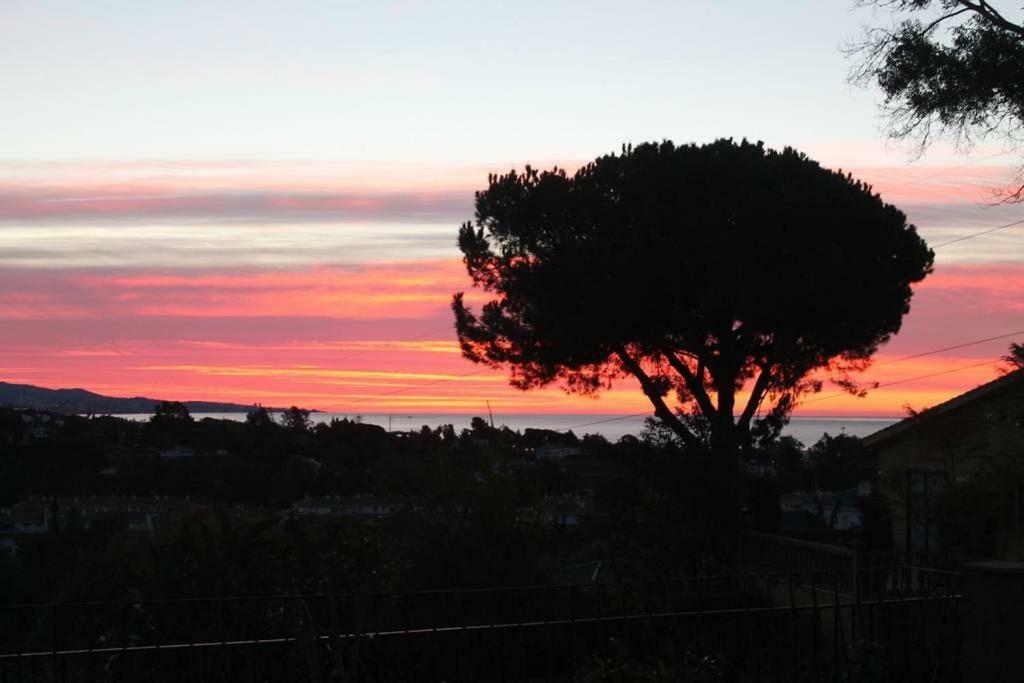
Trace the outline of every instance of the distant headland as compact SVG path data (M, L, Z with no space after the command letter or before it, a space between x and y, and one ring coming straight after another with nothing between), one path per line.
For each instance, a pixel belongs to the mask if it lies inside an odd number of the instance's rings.
M0 406L28 409L46 410L55 412L83 414L93 413L128 414L145 414L152 413L155 406L163 400L139 396L127 398L107 396L79 388L69 388L53 389L24 384L0 382ZM192 413L241 413L250 411L255 406L233 403L198 401L182 401L183 405ZM267 411L276 412L284 408L266 407Z

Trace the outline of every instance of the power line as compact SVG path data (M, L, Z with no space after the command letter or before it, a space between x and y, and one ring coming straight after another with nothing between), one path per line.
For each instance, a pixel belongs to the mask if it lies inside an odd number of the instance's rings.
M585 423L576 424L568 426L559 427L559 431L568 431L574 429L591 426L640 417L650 416L650 412L644 412L635 414L617 416Z
M399 389L387 392L383 392L360 400L353 401L342 405L357 405L383 397L387 397L414 390L437 385L466 377L482 374L488 372L491 368L484 368L465 373L454 375L412 386L403 387Z
M910 180L888 188L884 191L888 193L894 192L900 189L930 181L948 174L953 171L959 170L975 164L990 160L999 157L1006 156L1001 152L977 159L971 160L959 165L943 169L944 170L919 178Z
M393 341L402 342L407 342L420 341L445 331L449 331L453 328L450 324L443 327L436 328L414 335L410 337ZM478 374L485 371L483 370L451 377L412 387L404 387L398 391L383 393L375 396L388 396L403 391L407 391L424 386L429 386L446 381L451 381L460 377ZM366 401L371 399L363 399L363 401L356 401L343 405L351 405ZM340 404L334 404L326 407L329 411Z
M1017 225L1024 224L1024 218L1013 222L987 229L938 244L931 247L933 250L974 238L980 236L1016 226Z
M951 369L893 381L875 386L875 390L881 389L934 377L958 372L992 364L999 361L987 360L982 362L958 367ZM620 416L560 428L566 430L574 429L644 416L650 416L649 412ZM803 405L850 395L843 392L837 393L802 401L797 405Z
M930 181L948 174L952 171L958 170L974 164L993 159L997 157L1004 156L1003 153L997 153L992 155L975 160L972 160L960 165L920 178L908 181L886 189L886 192L893 192L900 189ZM932 246L931 248L935 249L947 246L979 236L1005 229L1024 223L1024 220L1019 220L1007 224L984 230Z
M873 389L877 390L943 375L951 374L965 370L990 365L999 361L997 360L987 360L983 362L961 366L955 368L893 381L876 385ZM800 402L799 406L849 395L843 392L839 392L832 394L810 399Z
M991 364L999 361L987 360L982 362L958 367L951 369L893 381L875 386L875 390L881 389L943 375L950 374ZM564 431L640 417L650 416L649 412L640 413L620 416L562 427L558 429ZM849 395L841 392L803 401L797 405L803 405L836 398Z
M372 398L394 395L408 391L436 385L466 377L482 374L488 372L490 368L484 368L461 374L439 379L409 387L405 387L393 391L377 394Z
M1024 334L1024 329L1012 332L935 349L882 362L875 366L887 365L937 354L951 350L955 350ZM986 361L928 374L894 381L878 385L873 389L880 389L942 375L991 364L999 361L987 360ZM650 412L639 413L612 417L558 428L565 431L639 417L650 416ZM801 401L799 405L821 401L848 395L844 391L824 396Z
M963 164L917 179L905 182L889 188L885 192L893 192L900 189L922 183L927 182L946 175L951 171L958 170L970 165L992 159L1004 155L1001 153L997 153L977 160L973 160ZM987 229L957 238L935 245L931 246L932 249L937 249L987 234L1009 228L1024 223L1024 219Z
M1021 335L1024 335L1024 330L1019 330L1013 332L941 348L888 360L875 364L875 367L928 356L947 351L955 350L993 341Z

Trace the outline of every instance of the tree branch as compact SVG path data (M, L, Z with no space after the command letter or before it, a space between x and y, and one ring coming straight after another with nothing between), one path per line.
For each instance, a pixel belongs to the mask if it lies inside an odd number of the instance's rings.
M662 353L676 372L682 376L687 388L694 397L700 409L709 419L717 415L717 410L703 385L703 365L699 360L700 377L692 372L689 367L670 350L662 349Z
M968 0L960 0L961 4L973 10L1001 28L1018 34L1024 36L1024 26L1017 25L1003 17L1000 12L995 9L985 0L980 0L976 3L973 3Z
M700 445L699 440L672 411L665 402L653 380L642 368L637 361L630 356L624 348L618 348L616 353L626 370L635 376L640 382L642 389L654 407L656 416L679 436L687 446L695 448Z
M756 380L750 396L745 406L737 425L742 430L748 430L751 421L754 415L761 404L773 377L767 368L762 368L760 374Z
M965 8L952 12L946 14L939 17L931 22L920 31L920 35L925 36L941 23L946 20L973 10L969 7L965 7Z

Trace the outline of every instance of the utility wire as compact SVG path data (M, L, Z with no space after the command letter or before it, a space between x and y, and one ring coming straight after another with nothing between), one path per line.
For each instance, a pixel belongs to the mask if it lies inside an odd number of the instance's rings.
M901 189L930 181L948 174L949 172L962 169L973 164L990 160L1005 155L1002 153L997 153L992 155L958 165L940 172L902 183L886 189L886 192L893 192ZM935 249L947 246L979 236L1005 229L1024 223L1024 220L1018 220L1007 224L984 230L945 242L933 246L930 248Z
M999 361L990 359L983 362L961 366L955 368L893 381L876 385L875 390L913 382L933 377L944 375L951 374L965 370L994 364ZM803 405L850 395L844 392L838 392L836 393L810 399L800 402L799 405Z
M975 164L990 160L999 157L1006 156L1001 152L977 159L971 160L961 164L952 167L946 168L938 172L918 178L909 180L891 187L886 188L885 192L890 193L901 189L930 181L948 174L953 171L959 170Z
M401 393L412 390L444 383L466 377L482 374L488 372L491 368L484 368L465 373L439 379L409 387L404 387L393 391L377 394L372 398L395 395Z
M957 238L936 245L930 246L933 250L968 240L973 238L1016 226L1024 223L1024 219L1016 221L980 231Z
M896 363L928 356L947 351L955 350L1002 339L1024 335L1024 330L1017 330L1017 331L986 338L963 343L897 358L881 362L875 364L875 367Z
M626 415L622 415L594 421L567 426L559 427L558 431L568 431L574 429L608 423L611 422L640 417L651 416L650 411L641 413Z
M876 390L913 382L937 376L950 374L991 364L999 361L987 360L983 362L962 366L956 368L898 380L877 385L874 389ZM559 429L565 431L612 422L652 415L648 412L620 416L562 427ZM850 395L843 392L839 392L803 401L797 405L803 405Z
M437 328L420 333L407 338L393 341L402 342L420 341L439 334L443 332L452 330L452 325L450 324L443 327ZM408 391L423 386L428 386L445 381L451 381L460 377L472 375L482 371L475 371L464 375L455 376L412 387L404 387L398 391L379 394L375 396L387 396L404 391ZM361 401L357 401L345 404L343 405L351 405L365 402L371 399L364 399ZM329 410L338 407L338 403L325 407Z
M955 350L1024 334L1024 329L1012 332L970 341L950 346L938 348L923 352L893 359L876 364L876 366L887 365L937 354L951 350ZM986 361L919 376L897 380L878 385L873 389L880 389L942 375L949 374L998 362L997 360L986 360ZM616 416L584 423L575 424L558 428L565 431L639 417L650 416L650 412ZM844 392L837 393L801 401L799 405L850 395Z
M465 373L454 375L412 386L403 387L392 391L375 394L371 397L367 397L360 400L353 401L343 405L357 405L381 398L436 385L488 372L491 368L484 368ZM332 408L337 406L328 406Z

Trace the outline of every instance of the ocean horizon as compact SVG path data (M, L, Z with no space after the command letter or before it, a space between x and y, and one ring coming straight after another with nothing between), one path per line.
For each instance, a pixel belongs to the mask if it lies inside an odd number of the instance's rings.
M494 415L494 425L499 428L505 426L516 431L532 428L574 432L578 436L598 434L613 442L627 435L638 436L643 431L646 415L585 414L559 413L550 414L526 413ZM828 416L793 417L782 433L797 439L806 446L814 445L825 433L834 436L840 434L864 437L899 421L900 419L889 417ZM418 430L425 425L432 429L450 423L457 431L469 427L473 417L489 417L478 413L452 414L399 414L336 412L315 412L310 414L310 420L315 424L329 422L334 419L349 419L380 426L391 431L405 431ZM247 413L230 413L193 413L195 419L209 418L244 421ZM141 414L114 414L115 417L136 420L147 420L151 415Z

